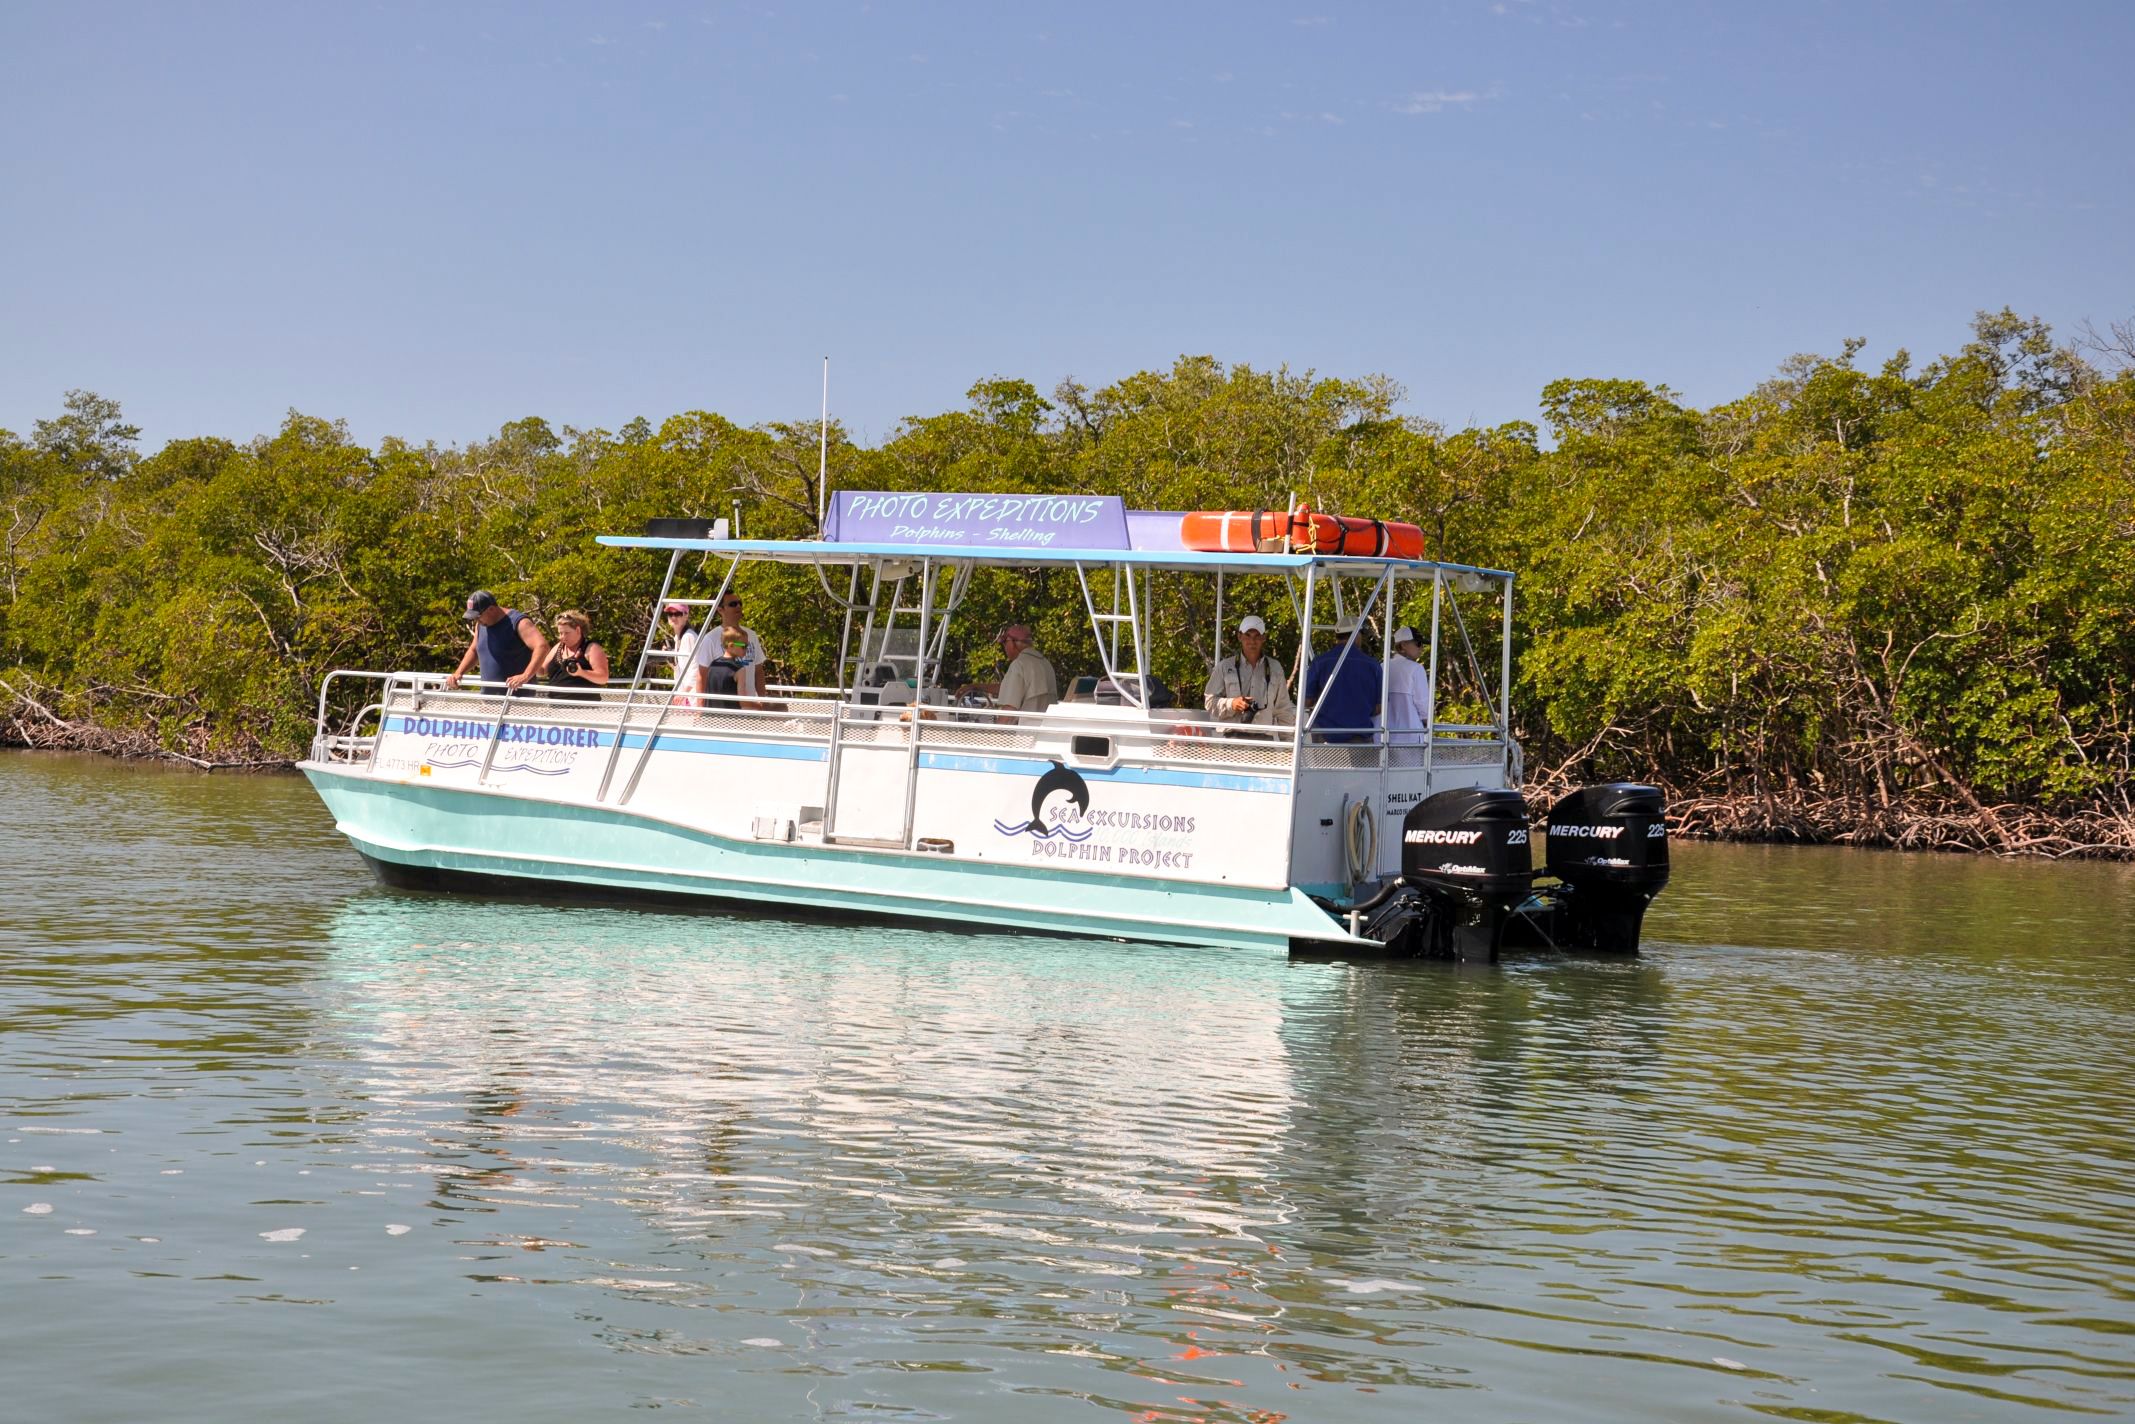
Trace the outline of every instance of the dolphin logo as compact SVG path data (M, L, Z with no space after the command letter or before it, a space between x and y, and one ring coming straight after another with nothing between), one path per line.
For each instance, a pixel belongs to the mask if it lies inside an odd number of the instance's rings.
M1032 816L1028 829L1031 834L1042 836L1049 834L1049 829L1042 821L1042 808L1049 796L1056 792L1066 791L1075 803L1079 814L1087 813L1089 803L1089 795L1085 779L1075 771L1055 761L1051 769L1040 777L1034 789L1031 803Z

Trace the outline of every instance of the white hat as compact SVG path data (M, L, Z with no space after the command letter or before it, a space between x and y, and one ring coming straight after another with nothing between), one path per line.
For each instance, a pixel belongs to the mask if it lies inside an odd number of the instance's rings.
M1247 632L1259 632L1265 634L1267 630L1265 622L1259 615L1249 614L1240 619L1237 625L1237 630L1240 634Z
M1358 619L1353 615L1342 615L1336 620L1333 631L1338 635L1345 635L1354 633L1358 627Z
M1408 625L1403 625L1394 632L1392 641L1397 646L1406 643L1421 643L1422 641L1414 628Z

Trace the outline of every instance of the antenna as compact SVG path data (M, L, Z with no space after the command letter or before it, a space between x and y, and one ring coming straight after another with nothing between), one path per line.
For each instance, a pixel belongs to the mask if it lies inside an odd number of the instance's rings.
M827 501L827 437L828 377L829 357L823 357L822 396L822 410L819 447L819 480L818 537L822 536L826 519Z

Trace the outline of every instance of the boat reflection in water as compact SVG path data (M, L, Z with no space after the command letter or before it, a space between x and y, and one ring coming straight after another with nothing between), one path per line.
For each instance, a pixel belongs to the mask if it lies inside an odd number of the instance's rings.
M1243 1232L1260 1225L1260 1208L1180 1187L1220 1178L1260 1180L1294 1122L1280 964L1215 953L884 928L842 935L792 923L533 906L497 907L379 895L354 901L334 920L332 961L345 998L336 1016L361 1045L372 1136L381 1148L432 1159L440 1132L466 1132L465 1157L438 1168L441 1200L477 1207L622 1196L661 1225L727 1235L734 1221L843 1207L949 1212L959 1231L995 1235L1056 1225L1070 1200L1086 1211L1149 1213L1130 1235L1161 1229ZM967 1201L1021 1180L1055 1200L1037 1215ZM513 940L489 938L508 914Z
M954 1416L999 1392L1145 1411L1212 1399L1207 1417L1415 1417L1417 1387L1487 1391L1486 1411L1549 1415L1607 1385L1580 1417L1635 1419L1756 1398L1784 1412L1842 1402L1863 1417L1919 1417L1930 1401L2116 1409L2129 1401L2119 1336L2095 1327L2124 1251L2109 1202L2116 1178L2107 1100L2055 1065L2102 1062L2104 1020L2071 1014L2046 984L2001 993L1995 1033L1949 1039L1985 991L1977 965L1910 959L1901 985L1878 985L1853 955L1654 944L1639 959L1541 956L1494 968L1308 961L1205 949L526 906L368 893L333 915L319 1004L359 1160L381 1190L425 1193L424 1228L479 1295L562 1302L592 1340L643 1360L729 1356L738 1397L788 1407L796 1369L833 1400Z
M1552 993L1546 977L1451 975L1414 966L1310 964L1200 950L883 929L833 937L797 924L535 906L512 907L504 940L496 907L378 895L352 901L334 920L331 957L339 1002L329 1015L360 1050L363 1144L383 1173L421 1173L459 1236L498 1254L474 1275L488 1282L590 1287L659 1308L698 1305L774 1311L764 1337L791 1338L793 1311L805 1313L812 1361L834 1370L938 1351L964 1329L1044 1357L1064 1350L1143 1389L1147 1360L1200 1350L1250 1353L1270 1395L1295 1381L1383 1386L1459 1382L1428 1360L1358 1344L1398 1323L1421 1328L1445 1284L1434 1257L1491 1234L1525 1173L1495 1159L1532 1114L1550 1045L1583 1034L1596 1072L1649 1055L1658 974L1631 961L1611 965L1602 993Z

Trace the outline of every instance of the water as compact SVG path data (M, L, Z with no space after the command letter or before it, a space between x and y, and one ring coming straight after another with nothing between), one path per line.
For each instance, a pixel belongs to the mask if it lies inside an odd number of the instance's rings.
M446 1417L576 1420L653 1407L717 1419L1213 1420L1995 1420L2135 1413L2135 1190L2130 1190L2135 879L2126 868L1686 845L1636 963L1536 959L1494 971L1288 963L1281 956L425 898L375 889L298 779L206 777L68 758L0 754L0 1331L6 1417L47 1420Z

